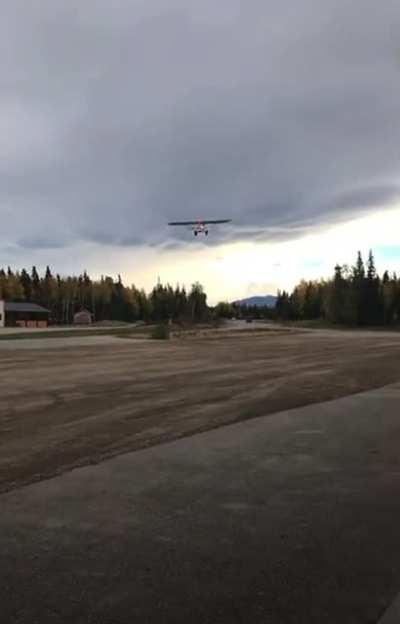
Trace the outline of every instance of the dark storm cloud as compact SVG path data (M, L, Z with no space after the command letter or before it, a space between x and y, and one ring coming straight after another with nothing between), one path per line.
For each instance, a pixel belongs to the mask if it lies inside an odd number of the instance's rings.
M25 239L23 238L16 241L14 248L21 248L31 250L38 250L42 249L46 250L57 249L65 247L68 242L68 239L58 239L53 236L47 238L39 235L36 239L34 236L30 236Z
M237 0L131 0L78 2L74 0L0 1L3 16L0 25L0 212L2 219L0 246L58 247L80 239L107 244L180 246L174 239L188 236L187 232L170 232L164 225L172 219L231 217L235 226L220 229L214 240L280 240L295 237L314 227L355 216L360 211L386 208L399 198L400 19L399 1L353 0L251 0L244 2Z

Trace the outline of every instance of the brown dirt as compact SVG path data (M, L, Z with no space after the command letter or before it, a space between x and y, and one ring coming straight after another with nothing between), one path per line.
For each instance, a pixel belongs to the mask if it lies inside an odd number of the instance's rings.
M292 332L285 333L234 333L215 340L211 337L163 342L144 342L122 341L118 344L48 348L32 348L0 351L0 492L60 473L76 466L97 462L107 457L237 421L311 403L332 399L394 382L400 379L400 336L393 334L330 331Z

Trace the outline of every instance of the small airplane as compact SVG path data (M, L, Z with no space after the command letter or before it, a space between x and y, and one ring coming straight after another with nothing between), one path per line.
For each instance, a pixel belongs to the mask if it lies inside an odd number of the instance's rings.
M203 234L207 236L209 232L209 225L219 224L223 224L231 222L231 219L224 219L222 220L207 220L189 221L171 222L167 224L170 226L190 226L194 234L194 236L198 236L198 234Z

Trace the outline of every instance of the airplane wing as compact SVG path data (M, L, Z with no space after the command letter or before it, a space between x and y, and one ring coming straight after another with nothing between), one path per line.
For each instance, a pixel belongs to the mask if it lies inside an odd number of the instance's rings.
M206 220L198 219L200 220L192 221L185 221L169 222L168 225L171 226L180 226L199 225L218 224L222 224L226 223L231 222L231 219L217 220Z
M181 226L196 225L200 222L197 221L182 221L178 222L169 222L168 225L171 226Z
M222 224L231 222L231 219L225 219L221 220L208 220L202 221L202 223L207 224Z

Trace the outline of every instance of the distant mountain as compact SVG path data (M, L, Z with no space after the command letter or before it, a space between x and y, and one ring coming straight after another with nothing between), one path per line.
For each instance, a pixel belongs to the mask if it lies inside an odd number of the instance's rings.
M239 300L233 303L239 306L248 306L267 307L271 308L275 307L276 302L278 297L271 295L264 296L254 296Z

